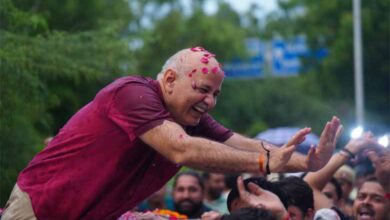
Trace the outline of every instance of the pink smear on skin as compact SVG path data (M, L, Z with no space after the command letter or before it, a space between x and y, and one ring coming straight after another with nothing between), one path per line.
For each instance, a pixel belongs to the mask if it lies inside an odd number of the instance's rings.
M219 67L213 67L211 71L213 74L217 74L219 70Z
M179 138L182 139L183 137L182 133L181 135L180 133Z
M191 85L194 90L196 90L197 87L195 81L194 82L193 80Z
M207 57L202 57L201 60L202 63L207 64L209 61Z
M203 67L205 68L202 68L202 73L207 74L209 71L207 67Z
M211 53L205 53L204 56L208 58L215 57L216 57L216 55Z
M188 76L190 77L194 76L193 75L197 70L198 69L193 69L189 74L188 72Z
M203 51L207 51L202 47L196 46L198 47L192 47L190 50L194 52Z

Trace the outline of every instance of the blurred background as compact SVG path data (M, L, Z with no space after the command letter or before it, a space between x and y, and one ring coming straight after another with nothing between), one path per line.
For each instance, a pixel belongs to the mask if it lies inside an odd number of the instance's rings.
M228 0L67 0L57 1L27 0L0 0L0 208L4 205L20 171L44 145L44 139L56 134L73 113L92 99L97 91L117 77L134 74L155 77L168 57L182 48L201 46L216 54L219 61L223 64L227 75L217 107L211 114L225 126L252 137L271 128L312 126L314 134L319 135L325 122L333 115L340 117L344 126L344 133L339 145L345 143L354 127L360 125L378 135L388 133L390 124L390 0L361 1L362 71L363 75L364 121L357 122L355 103L354 49L352 1L329 0L325 1L297 0L238 1Z

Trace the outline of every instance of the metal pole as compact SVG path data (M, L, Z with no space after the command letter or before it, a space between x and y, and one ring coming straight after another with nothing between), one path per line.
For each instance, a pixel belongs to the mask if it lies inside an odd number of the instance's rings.
M362 44L361 21L361 4L360 0L353 0L353 16L354 48L354 67L355 97L356 115L356 119L357 125L363 126L364 122L364 99L363 92L364 94L363 79L363 69L362 48Z

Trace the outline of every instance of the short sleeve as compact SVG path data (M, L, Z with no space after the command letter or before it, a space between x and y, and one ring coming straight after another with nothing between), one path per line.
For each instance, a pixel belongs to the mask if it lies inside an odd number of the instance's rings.
M226 128L219 123L208 114L204 114L201 119L199 125L195 127L189 128L191 134L193 135L205 137L219 142L223 142L230 138L234 133L229 129Z
M149 84L140 82L129 82L117 90L108 114L110 119L117 125L123 129L129 136L131 141L140 135L154 127L161 124L165 119L172 120L171 116L165 107L162 98L158 95L157 88Z

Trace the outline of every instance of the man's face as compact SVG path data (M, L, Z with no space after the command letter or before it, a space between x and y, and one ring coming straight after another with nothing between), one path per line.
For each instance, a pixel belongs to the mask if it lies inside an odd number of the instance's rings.
M355 220L384 220L389 219L389 201L385 197L385 192L382 186L377 182L369 181L365 181L367 182L363 183L354 202L353 207L353 215Z
M178 212L183 214L190 215L194 213L199 210L203 203L203 191L196 178L190 175L181 175L177 180L176 185L173 190L173 199L175 207Z
M198 124L202 115L214 108L217 101L217 97L220 92L222 83L224 78L224 74L220 68L218 62L213 58L208 59L208 63L207 64L200 62L206 53L200 52L192 52L189 58L188 64L179 71L186 71L184 72L176 72L173 70L168 70L164 75L164 86L168 95L165 96L165 101L168 109L175 121L184 126L194 126ZM166 73L171 73L172 77L168 78Z
M225 174L211 173L210 172L209 177L205 182L208 196L215 200L216 199L218 199L221 195L225 187Z
M334 205L338 205L338 202L340 198L338 198L338 197L335 186L332 183L328 182L322 191L322 193L326 196L331 200L332 200L332 201Z

